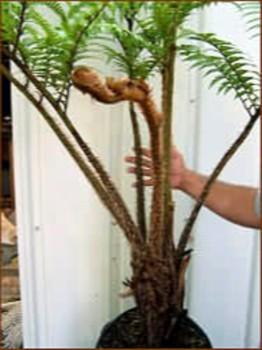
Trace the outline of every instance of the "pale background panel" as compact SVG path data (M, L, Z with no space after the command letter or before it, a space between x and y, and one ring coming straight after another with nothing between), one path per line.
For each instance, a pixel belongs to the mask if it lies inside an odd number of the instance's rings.
M21 264L21 284L24 307L25 347L84 347L93 346L101 327L109 317L109 268L110 264L109 249L109 237L110 219L108 214L79 170L46 124L39 119L36 110L28 107L14 90L14 119L17 204L18 208L18 222ZM77 123L86 137L100 155L107 160L109 147L108 111L91 102L89 98L85 99L77 93L74 105L75 112L79 117ZM37 329L28 333L27 328L33 327L32 322Z

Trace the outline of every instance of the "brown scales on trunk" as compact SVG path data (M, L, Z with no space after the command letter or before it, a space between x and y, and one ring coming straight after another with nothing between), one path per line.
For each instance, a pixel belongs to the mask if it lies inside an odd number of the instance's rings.
M161 168L162 168L161 151L162 144L161 137L161 130L163 115L158 111L155 103L152 97L150 88L146 82L142 80L123 78L118 79L112 78L102 79L94 70L83 66L75 68L72 73L72 80L74 85L81 91L89 94L98 101L103 103L110 104L125 101L130 101L136 103L139 107L144 117L149 129L155 177L155 183L153 189L151 209L151 218L149 235L141 245L137 246L131 247L131 263L133 271L133 276L129 284L134 294L141 315L145 315L145 321L147 332L147 341L149 346L160 346L165 332L166 327L169 321L168 310L176 305L181 305L181 302L176 299L176 288L178 281L176 274L174 254L174 249L169 249L164 253L162 248L163 246L159 240L163 235L164 230L169 229L163 227L163 190ZM180 288L181 286L181 276L180 278ZM168 242L172 245L174 242Z

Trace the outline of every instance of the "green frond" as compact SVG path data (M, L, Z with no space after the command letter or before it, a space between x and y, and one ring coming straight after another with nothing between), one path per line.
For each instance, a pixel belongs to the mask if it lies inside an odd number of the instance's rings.
M121 61L121 70L125 67L125 73L131 76L137 77L142 74L143 76L152 74L157 70L162 70L166 57L171 45L173 45L175 40L173 28L181 25L194 10L201 8L212 2L208 1L196 1L192 2L182 1L168 2L123 2L109 3L108 11L104 13L104 23L101 29L108 40L114 38L114 44L117 44L118 51L125 55ZM112 51L108 50L104 53L109 54L109 60L119 65L119 56L116 60L112 59ZM144 68L142 63L144 59Z
M2 39L6 42L13 47L18 45L17 38L23 35L24 28L28 15L28 11L30 7L31 3L23 2L18 2L2 1L1 4L1 17L2 15L1 29Z
M52 13L56 14L59 17L60 21L66 21L67 19L66 7L66 3L61 4L63 3L56 1L47 1L43 2L37 2L35 3L36 7L38 5L46 7L50 9Z
M239 9L245 21L246 27L247 27L247 31L251 33L251 38L259 37L260 36L261 24L260 7L261 5L260 1L242 1L244 2L239 3L241 2L236 3L237 8Z
M100 14L106 5L98 2L66 2L60 3L55 1L39 2L26 2L27 9L22 26L22 31L21 31L20 15L22 6L20 2L6 2L2 6L2 12L4 25L3 32L4 40L10 44L15 45L18 31L20 32L19 41L17 47L20 58L32 71L35 75L46 87L51 88L54 96L58 101L62 101L65 95L65 92L69 93L69 89L71 84L70 79L72 69L79 61L90 58L96 37L100 32L98 24Z
M55 97L59 100L63 100L70 88L70 75L73 67L84 60L93 59L99 53L103 52L109 62L122 72L134 78L147 78L164 67L167 54L175 41L189 38L190 45L177 46L184 58L190 62L191 66L202 70L205 76L212 76L211 86L215 85L222 94L234 90L244 100L254 103L257 99L257 90L260 80L260 76L239 49L230 43L219 39L211 33L196 34L183 26L192 12L212 3L215 1L133 2L77 2L71 1L65 2L53 1L33 2L29 1L17 47L20 57L46 86L51 87ZM22 6L19 1L3 1L2 5L3 25L2 31L4 40L15 46L19 24L19 18ZM245 13L248 25L253 28L257 26L257 18L258 2L240 4ZM191 43L201 41L208 45L209 49L201 49ZM179 30L174 32L174 27Z
M189 36L190 44L184 44L178 47L179 52L184 60L189 62L192 68L197 68L202 71L204 76L212 78L208 87L216 86L217 92L225 94L233 91L236 97L240 99L246 109L249 113L259 105L259 95L258 90L260 83L260 75L254 68L254 64L249 62L249 61L242 51L237 48L230 42L220 39L213 33L196 33ZM193 42L201 42L208 45L204 48L192 43Z
M109 62L113 63L116 69L125 74L133 78L148 78L150 74L153 74L154 68L154 64L152 64L152 60L148 60L145 42L141 34L136 22L140 15L140 11L145 9L145 4L139 2L137 3L110 3L109 9L104 15L104 22L101 29L102 33L100 36L102 43L98 45L101 47Z
M168 51L175 41L183 35L188 35L184 31L183 26L188 17L196 10L200 10L205 6L209 5L214 2L208 1L195 1L191 2L185 1L172 1L164 3L158 2L151 2L146 5L146 14L145 18L136 20L140 29L140 35L144 40L146 49L155 60L155 64L158 68L161 71L165 63Z
M28 21L34 24L34 26L38 26L40 30L42 30L43 35L46 35L46 37L55 37L57 34L55 30L53 25L51 25L51 24L45 16L40 13L35 7L37 6L34 3L34 6L30 6L29 13L28 15L29 19ZM36 4L39 5L37 2Z

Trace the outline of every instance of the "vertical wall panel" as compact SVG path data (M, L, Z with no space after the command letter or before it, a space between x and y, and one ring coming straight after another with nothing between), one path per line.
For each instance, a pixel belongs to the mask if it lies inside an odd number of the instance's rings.
M109 316L109 236L109 215L99 201L88 183L48 126L38 118L38 113L27 105L15 93L14 97L16 182L21 269L22 294L24 307L25 343L26 347L92 347L103 325ZM108 152L109 110L105 110L77 93L74 104L74 115L78 117L77 124L97 152L107 165Z

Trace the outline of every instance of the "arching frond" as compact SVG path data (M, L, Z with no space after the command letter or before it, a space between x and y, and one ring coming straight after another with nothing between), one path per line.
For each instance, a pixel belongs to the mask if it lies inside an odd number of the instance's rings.
M5 2L3 8L3 21L5 24L3 28L4 41L8 42L10 48L14 46L19 31L19 41L17 46L20 57L45 86L51 89L52 93L59 103L66 108L71 84L70 79L71 72L75 64L79 64L81 60L89 58L92 53L92 45L99 32L99 27L96 25L100 15L106 5L102 3L81 2L83 3L69 2L60 3L55 1L39 2ZM23 4L28 7L21 26L21 11Z
M245 108L251 116L258 107L259 103L260 77L254 64L251 63L242 51L236 48L231 42L219 39L215 34L209 33L194 33L189 38L192 42L188 44L184 44L179 47L179 51L185 61L189 61L192 68L197 68L204 72L204 76L210 77L211 81L208 87L216 86L218 93L222 93L225 94L231 91L235 92L235 98L240 99ZM200 47L196 44L191 43L198 41L208 45L204 47Z
M154 73L157 69L162 70L170 46L174 44L175 40L173 26L179 27L194 10L201 8L211 2L209 1L196 1L192 2L182 1L168 2L133 2L109 3L109 11L105 13L105 21L102 31L105 33L107 42L105 52L109 60L113 62L120 71L134 77L140 77L145 78ZM116 44L116 48L112 49L112 47ZM132 28L128 27L132 24Z
M2 20L1 27L2 37L3 41L14 44L16 38L18 26L19 26L21 9L22 8L21 3L17 2L4 1L1 5L1 10Z
M261 2L259 1L242 1L244 2L239 2L235 3L235 4L240 11L244 19L246 24L247 30L251 34L251 38L259 37L261 29L261 21L260 10Z
M191 2L185 1L173 1L168 2L152 2L147 4L145 8L145 17L137 20L137 22L141 30L140 35L144 40L146 48L152 57L160 72L163 68L170 46L174 45L177 35L179 35L179 31L186 20L190 16L192 12L212 3L211 1L195 1Z
M107 27L107 32L111 34L113 38L113 42L117 45L112 47L112 43L108 45L104 44L101 45L107 57L108 62L113 62L116 68L123 73L131 77L135 78L139 78L146 79L153 72L154 64L150 58L151 57L146 57L146 52L144 49L144 43L140 36L126 29L123 29L122 28L114 24Z
M38 5L43 6L50 9L52 13L56 14L59 17L60 21L67 21L67 12L66 10L68 6L69 5L65 2L62 3L57 1L47 1L43 2L39 2L34 5Z

